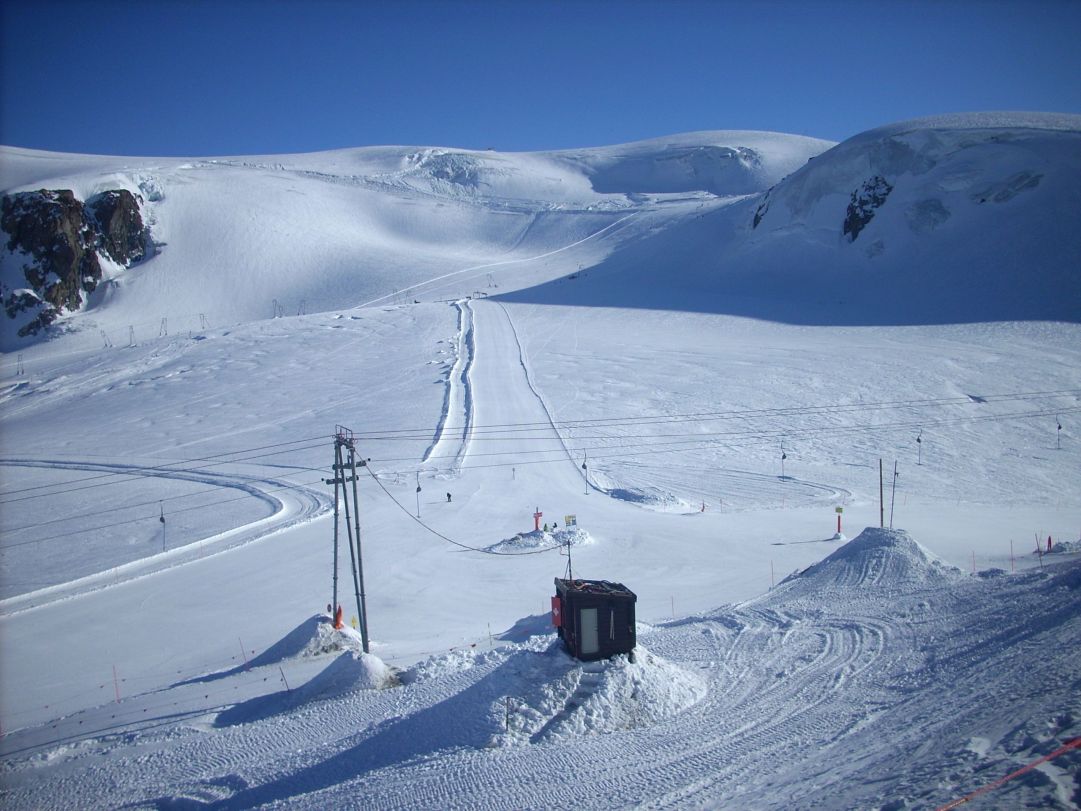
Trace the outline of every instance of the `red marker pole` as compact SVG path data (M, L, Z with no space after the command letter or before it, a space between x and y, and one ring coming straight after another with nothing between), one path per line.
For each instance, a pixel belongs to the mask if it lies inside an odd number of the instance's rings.
M539 510L538 506L533 516L535 520L535 531L540 531L540 520L543 515L543 513Z

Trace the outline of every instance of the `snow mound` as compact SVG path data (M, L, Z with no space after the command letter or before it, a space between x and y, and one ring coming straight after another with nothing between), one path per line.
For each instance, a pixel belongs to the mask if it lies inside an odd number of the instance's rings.
M361 690L379 690L396 686L400 683L396 671L374 654L358 652L349 650L337 656L331 664L299 689L302 696L308 699L346 695Z
M639 646L632 655L618 655L607 661L582 664L568 656L559 642L555 642L539 656L533 655L528 661L528 667L504 686L508 692L492 705L490 712L505 717L504 730L492 738L491 746L506 746L568 740L587 735L603 734L657 725L677 716L702 699L707 691L704 681L695 674L685 670Z
M403 683L413 683L431 681L452 677L500 659L503 655L500 651L486 650L472 646L453 650L445 654L432 655L407 670L402 676Z
M487 547L485 551L502 554L511 554L526 551L540 550L566 546L577 546L595 543L594 540L586 530L578 527L566 527L552 530L543 530L521 533Z
M640 507L658 512L671 513L686 513L699 511L691 503L657 487L646 486L635 488L614 488L606 490L606 494L613 498L635 504Z
M401 683L397 671L374 655L349 650L340 654L324 669L300 687L259 696L238 703L218 713L214 720L214 726L220 728L253 723L292 712L303 706L316 701L340 698L362 691L378 690L396 687Z
M783 583L797 583L813 586L816 590L833 588L872 587L891 590L942 584L943 580L961 577L959 570L943 564L904 531L867 527L854 539L845 544L823 560L805 570L786 579Z
M1050 553L1076 553L1081 552L1081 540L1077 541L1062 541L1054 542Z
M347 628L335 630L328 616L317 614L306 619L295 628L269 647L242 664L229 669L181 681L176 686L192 683L212 682L227 678L246 670L279 664L287 660L302 657L309 657L346 650L361 651L362 645L359 634Z
M317 617L318 623L313 634L299 655L306 657L316 656L345 651L351 651L357 654L363 650L363 639L359 632L347 626L340 629L335 629L329 619L325 617Z

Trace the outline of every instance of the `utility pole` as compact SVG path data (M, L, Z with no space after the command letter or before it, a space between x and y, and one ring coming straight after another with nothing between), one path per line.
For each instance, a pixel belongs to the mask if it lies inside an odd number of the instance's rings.
M359 505L357 491L357 481L355 447L350 447L350 463L353 481L352 486L354 507L354 519L356 536L357 558L357 567L359 582L359 603L361 622L362 644L364 653L369 653L369 643L366 604L366 599L361 551L361 542L359 522ZM361 460L360 465L366 467L366 461Z
M334 601L331 610L337 610L338 549L339 537L338 523L339 513L339 485L344 502L345 522L357 608L364 652L369 653L369 643L361 550L357 485L357 462L354 436L352 431L341 426L336 426L333 477L324 481L328 484L333 484L335 489L334 565L333 584ZM350 500L350 491L344 486L348 483L352 483ZM362 460L358 465L365 466L366 462Z

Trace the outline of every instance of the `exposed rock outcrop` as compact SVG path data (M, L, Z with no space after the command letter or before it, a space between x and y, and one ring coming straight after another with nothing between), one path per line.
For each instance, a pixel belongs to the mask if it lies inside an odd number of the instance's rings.
M18 283L0 285L0 297L9 319L30 312L32 317L17 330L20 336L34 335L55 321L63 312L76 310L83 305L86 295L94 291L102 278L101 253L123 267L129 267L147 257L152 252L152 244L140 210L141 199L127 190L107 191L93 197L84 205L71 190L41 190L3 196L0 225L7 236L6 248L14 257L27 286L21 288Z
M101 236L101 246L112 259L125 267L129 267L147 257L152 250L148 231L143 222L138 198L126 189L103 192L89 199L86 206Z
M855 240L862 229L872 220L875 210L882 206L894 187L880 175L876 175L865 182L861 189L852 192L851 201L847 208L846 216L843 226L843 233L850 242Z

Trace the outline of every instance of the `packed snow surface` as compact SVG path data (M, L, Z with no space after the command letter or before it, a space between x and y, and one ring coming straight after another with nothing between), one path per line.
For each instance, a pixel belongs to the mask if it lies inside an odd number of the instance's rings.
M874 808L935 808L998 780L1081 737L1081 447L1081 297L1077 285L1081 168L1077 116L987 114L903 122L836 144L775 134L715 131L592 150L515 154L414 146L207 160L91 157L0 149L3 189L72 188L80 198L114 187L141 194L159 252L116 276L46 339L16 340L8 324L0 373L0 803L5 808ZM582 664L566 654L549 624L550 595L570 564L576 577L619 581L635 592L638 646L632 655ZM984 808L1076 808L1081 802L1081 752L1070 748L971 803ZM358 511L333 495L335 436L356 447ZM368 609L369 652L360 633L359 593ZM346 627L334 630L327 608L336 597ZM364 581L349 569L359 551Z

